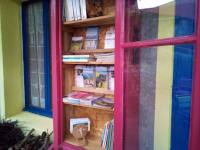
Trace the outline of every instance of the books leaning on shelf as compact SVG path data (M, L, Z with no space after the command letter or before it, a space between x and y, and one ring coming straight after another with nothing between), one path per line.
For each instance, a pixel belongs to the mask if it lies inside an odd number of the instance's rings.
M98 44L99 29L98 27L88 27L86 32L85 49L96 49Z
M84 62L95 61L95 58L93 56L89 55L63 55L63 62Z
M103 54L95 54L94 57L96 58L96 62L113 62L114 64L114 53L107 53Z
M114 48L115 48L115 30L113 26L112 27L111 26L107 32L106 33L105 40L104 44L105 42L104 47L105 49Z
M83 41L83 37L72 37L71 45L70 50L72 51L81 50L82 49Z
M109 150L113 150L114 133L114 120L112 120L108 122L104 125L104 129L102 135L101 141L101 145L102 149Z
M86 0L63 0L63 21L70 21L83 19L87 19L86 6Z

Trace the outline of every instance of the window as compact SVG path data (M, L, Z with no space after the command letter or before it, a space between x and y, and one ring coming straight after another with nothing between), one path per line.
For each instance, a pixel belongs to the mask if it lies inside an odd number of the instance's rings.
M50 91L51 87L50 80L50 58L49 35L49 4L47 0L41 0L37 1L24 2L22 5L23 37L24 64L25 88L25 110L42 115L51 116L51 100Z

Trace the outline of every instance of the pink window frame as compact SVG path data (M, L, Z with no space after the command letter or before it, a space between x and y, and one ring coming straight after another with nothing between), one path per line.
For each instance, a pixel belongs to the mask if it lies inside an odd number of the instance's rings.
M133 42L126 42L124 37L125 29L124 25L125 21L125 0L116 0L116 17L115 21L116 35L115 64L116 83L115 86L115 109L114 113L115 125L114 150L123 150L124 136L124 97L124 82L124 54L126 48L137 48L155 46L159 46L179 44L191 43L195 44L195 50L194 67L193 80L192 103L191 117L190 128L190 133L189 150L195 150L200 147L200 141L199 143L200 135L200 1L196 0L196 31L194 35L188 36L169 38L162 39L141 41ZM57 150L61 148L69 150L76 150L81 149L66 143L64 143L63 111L62 100L62 61L62 29L61 6L61 0L51 0L51 49L52 71L52 81L53 119L54 141L53 145L53 149Z

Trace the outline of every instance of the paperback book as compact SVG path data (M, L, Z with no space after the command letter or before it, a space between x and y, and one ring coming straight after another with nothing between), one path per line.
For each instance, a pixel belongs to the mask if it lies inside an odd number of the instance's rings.
M83 70L84 66L80 65L76 65L75 68L75 83L76 87L84 87L84 81L83 74Z
M72 51L81 50L82 49L83 41L83 37L79 36L81 37L72 37L71 45L70 50Z
M101 66L97 66L96 69L96 88L108 89L108 72L107 67Z
M84 83L84 87L89 88L94 88L95 86L95 80L94 71L94 67L92 66L85 66L83 69L83 73Z
M105 41L104 48L106 49L115 48L115 32L114 27L110 27L110 29L106 32Z
M98 44L99 29L98 27L88 27L86 33L85 49L96 49Z

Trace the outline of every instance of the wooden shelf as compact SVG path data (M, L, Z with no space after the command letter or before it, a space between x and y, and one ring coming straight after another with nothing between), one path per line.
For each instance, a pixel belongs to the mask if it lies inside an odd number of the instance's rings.
M92 26L99 25L97 26L101 25L105 25L114 24L115 19L115 15L114 14L110 14L112 15L109 15L97 17L90 18L82 20L72 21L67 21L63 23L65 25L63 26L68 26L76 28L81 27Z
M88 145L83 146L83 147L78 145L77 141L75 140L73 136L69 135L71 136L66 137L64 142L70 144L74 145L78 147L83 148L87 150L102 150L101 145L100 147L100 142L101 138L99 138L99 139L95 137L91 137L87 138L88 142Z
M75 91L80 91L93 93L100 94L110 95L114 95L114 91L102 89L90 88L86 88L76 87L72 87L72 90Z
M82 50L70 51L70 53L77 54L84 54L97 53L110 53L114 52L114 49L96 49L92 50Z
M89 62L63 62L63 64L68 65L114 65L114 63L112 62L98 62L93 61Z
M98 110L100 109L101 110L109 111L113 112L115 110L108 108L99 107L95 106L92 106L80 104L75 104L67 102L62 102L67 105L77 106L85 108L99 109Z

